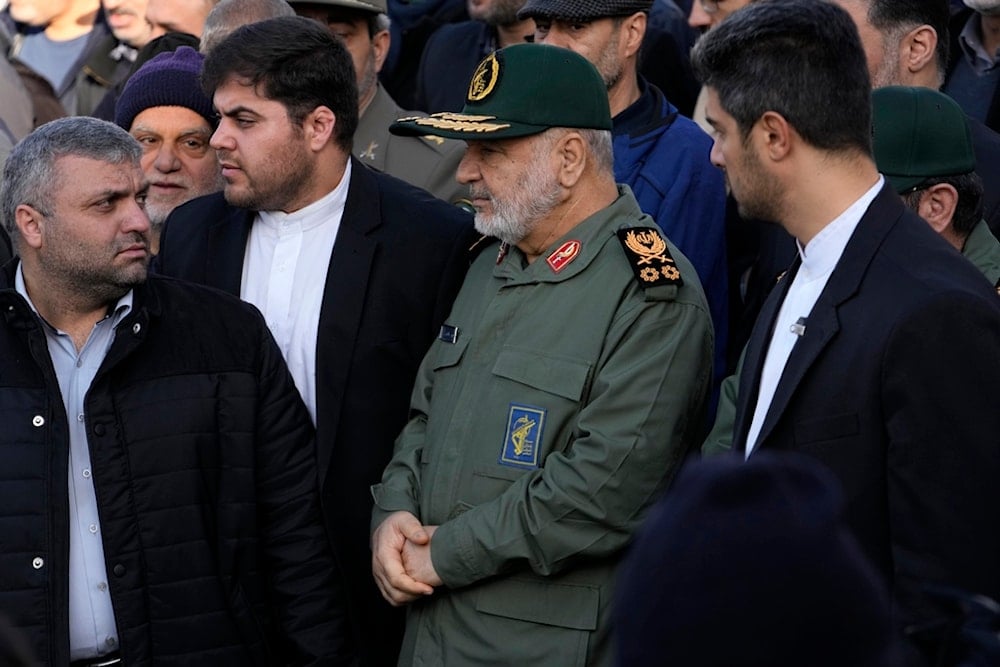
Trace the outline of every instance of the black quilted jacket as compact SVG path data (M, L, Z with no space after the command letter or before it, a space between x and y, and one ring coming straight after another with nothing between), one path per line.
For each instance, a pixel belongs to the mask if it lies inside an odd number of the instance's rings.
M225 665L340 664L349 660L342 577L335 566L320 519L316 488L312 427L306 411L262 318L252 307L213 290L155 276L135 291L133 310L117 327L115 340L86 397L85 414L110 587L125 665ZM13 288L13 262L0 279L0 609L24 635L41 663L68 665L68 442L66 417L39 320Z

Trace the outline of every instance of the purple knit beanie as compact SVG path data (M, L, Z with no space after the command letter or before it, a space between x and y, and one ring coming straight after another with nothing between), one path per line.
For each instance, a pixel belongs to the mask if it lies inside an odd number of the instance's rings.
M175 51L159 54L140 67L129 79L117 101L115 111L115 122L128 132L136 116L146 109L159 106L175 106L186 107L204 117L211 127L215 125L212 101L203 92L199 82L204 56L189 46L181 46Z

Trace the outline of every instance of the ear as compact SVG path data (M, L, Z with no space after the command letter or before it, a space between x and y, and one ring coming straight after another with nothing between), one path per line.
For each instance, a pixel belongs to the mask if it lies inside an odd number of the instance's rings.
M331 142L335 134L336 122L336 116L330 108L325 106L318 106L306 116L303 122L303 130L310 149L317 152Z
M957 205L958 197L957 189L948 184L941 183L929 187L922 192L916 212L939 234L943 235L951 229L953 216Z
M26 247L37 249L41 247L44 227L44 222L42 214L38 210L31 206L26 204L20 204L15 210L15 222L21 237L20 242Z
M572 188L581 178L586 170L589 154L587 149L586 142L579 132L569 130L556 144L554 148L558 161L558 181L564 188Z
M620 36L619 40L620 46L624 51L623 55L627 58L635 56L640 50L646 30L647 22L647 17L645 12L637 12L636 13L624 19L620 29Z
M751 138L756 141L761 154L767 156L773 161L779 161L787 157L792 148L793 134L794 130L782 115L773 111L766 111L751 129Z
M376 73L380 73L388 54L391 42L391 36L389 30L384 30L375 34L372 40L372 44L375 60L375 69Z
M935 30L927 24L916 27L903 37L899 48L900 65L905 75L915 75L925 71L929 65L936 70L935 58L938 41L938 36ZM907 80L905 85L913 85L914 82Z

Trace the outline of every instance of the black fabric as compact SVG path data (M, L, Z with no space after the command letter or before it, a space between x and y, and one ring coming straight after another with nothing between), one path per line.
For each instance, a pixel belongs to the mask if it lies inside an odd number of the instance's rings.
M85 408L94 484L100 510L102 536L122 655L129 666L197 665L349 664L346 595L331 554L319 513L310 419L261 315L252 307L217 291L154 276L134 291L133 311L118 325L114 341L87 394ZM12 288L15 263L9 263L0 290L0 458L0 523L6 528L0 558L0 606L26 638L37 659L49 665L68 665L68 423L40 320Z
M590 20L607 17L628 16L638 12L648 12L653 4L653 0L528 0L517 14L519 19L542 17L570 20Z
M901 202L886 185L863 216L811 312L785 366L753 451L797 451L821 461L837 476L846 491L846 524L880 572L894 600L894 619L899 629L939 621L948 613L925 595L925 584L939 584L1000 599L1000 537L994 527L1000 522L1000 451L996 446L1000 415L994 403L1000 387L1000 300L979 271ZM756 405L765 358L778 313L798 266L797 262L766 301L749 340L741 376L735 420L733 448L742 457Z
M352 158L352 175L344 212L327 274L316 278L325 281L317 344L317 460L329 532L349 582L363 665L394 664L402 636L403 611L391 608L380 596L372 578L369 528L372 506L370 486L378 482L392 454L393 444L408 417L410 395L418 365L448 312L469 264L468 251L477 237L468 214L390 176L375 172ZM172 212L162 232L158 271L239 294L245 247L255 213L227 205L221 192L191 201Z

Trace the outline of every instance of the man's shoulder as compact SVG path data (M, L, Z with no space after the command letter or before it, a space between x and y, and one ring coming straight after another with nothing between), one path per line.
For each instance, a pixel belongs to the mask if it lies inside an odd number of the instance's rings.
M429 192L388 174L382 173L359 164L361 168L355 177L361 180L361 190L373 189L377 194L382 225L396 233L410 233L450 238L468 232L472 226L472 216L465 211L433 196ZM347 206L365 204L353 201L349 194Z
M443 56L449 52L464 52L471 45L477 45L487 34L489 27L486 23L474 20L452 23L447 23L441 26L430 35L426 45L424 58Z
M226 330L245 331L249 327L259 327L262 332L267 327L255 306L219 289L205 285L169 276L150 274L143 287L145 302L160 313L166 321L189 326L189 321L195 323L197 329L204 331L221 327Z
M899 317L905 317L908 313L921 310L935 303L947 308L948 300L964 296L985 302L986 306L1000 308L993 291L981 272L912 211L904 209L881 240L877 240L878 247L860 279L860 297L873 299L885 305L872 315L888 319L894 310ZM863 218L858 227L872 222Z
M248 214L246 210L230 205L225 199L222 191L194 198L178 206L169 214L168 221L172 227L183 225L204 225L234 218L239 218L241 214Z

